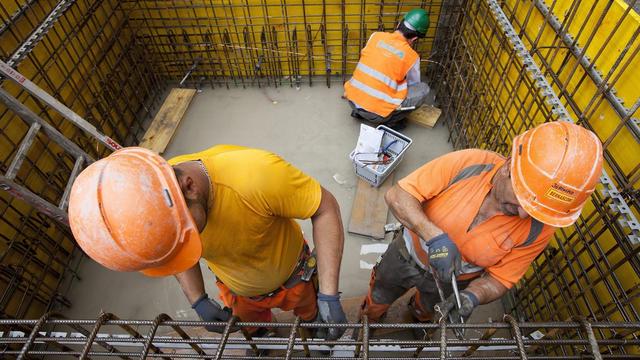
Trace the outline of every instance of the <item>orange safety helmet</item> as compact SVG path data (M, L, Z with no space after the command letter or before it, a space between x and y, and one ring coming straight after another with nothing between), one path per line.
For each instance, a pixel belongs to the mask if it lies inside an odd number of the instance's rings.
M68 209L71 230L80 247L94 260L110 269L120 271L139 271L150 276L164 276L183 272L196 264L201 256L202 248L198 229L189 211L172 167L159 155L147 149L136 147L129 147L117 151L87 167L77 178L72 187Z
M603 158L601 142L594 133L580 126L565 121L556 121L542 124L514 138L512 151L511 172L511 182L516 196L520 204L529 215L546 224L557 227L569 226L576 221L585 203L593 191L601 175Z

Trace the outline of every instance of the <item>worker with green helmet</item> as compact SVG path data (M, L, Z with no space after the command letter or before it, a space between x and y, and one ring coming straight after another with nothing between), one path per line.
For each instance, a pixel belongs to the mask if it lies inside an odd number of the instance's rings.
M344 84L346 98L352 108L351 116L376 124L383 124L396 128L404 127L405 119L408 114L419 107L424 103L429 92L429 85L420 81L420 56L412 47L418 38L425 38L429 25L429 14L423 9L417 8L407 12L393 33L379 32L374 32L361 52L360 59L350 80Z

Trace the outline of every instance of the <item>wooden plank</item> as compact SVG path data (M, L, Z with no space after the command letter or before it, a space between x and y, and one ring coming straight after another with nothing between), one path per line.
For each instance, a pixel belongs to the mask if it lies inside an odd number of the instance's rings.
M417 124L422 126L431 128L435 125L441 114L441 109L430 105L424 105L419 108L411 112L407 117L410 121Z
M383 239L385 234L384 227L386 223L388 211L388 207L384 199L384 195L388 189L392 186L394 174L392 172L382 185L378 189L372 186L362 179L358 179L358 183L355 197L353 202L350 220L348 230L351 233L367 236L377 239Z
M193 89L173 88L161 107L139 145L159 153L163 153L173 136L189 105L197 91Z

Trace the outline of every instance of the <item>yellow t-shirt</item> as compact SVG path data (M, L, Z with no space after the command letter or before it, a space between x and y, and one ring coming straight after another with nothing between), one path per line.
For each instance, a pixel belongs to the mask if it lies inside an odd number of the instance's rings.
M205 164L213 186L213 192L206 226L201 235L203 246L203 256L216 276L236 294L243 296L255 296L271 292L285 282L293 272L304 242L301 229L294 219L308 219L317 211L321 200L321 188L318 182L275 154L262 150L230 145L219 145L198 153L177 156L168 161L173 165L187 161L200 160Z

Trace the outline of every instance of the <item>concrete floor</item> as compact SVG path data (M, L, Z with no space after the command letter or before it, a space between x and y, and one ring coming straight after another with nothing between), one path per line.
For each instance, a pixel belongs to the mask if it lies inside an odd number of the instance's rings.
M267 149L277 153L296 166L315 178L338 198L345 228L345 246L341 272L341 290L345 298L365 295L368 285L371 270L362 267L375 262L380 253L361 254L361 245L382 243L371 239L347 233L346 228L348 224L357 180L348 156L355 146L361 124L349 116L350 108L340 97L343 88L335 85L329 89L322 85L298 89L286 88L213 90L206 89L195 97L167 150L163 155L168 158L179 154L195 152L216 144L227 143ZM81 280L74 283L69 294L73 307L64 312L71 318L93 318L101 310L114 313L121 318L150 319L163 312L177 319L197 319L178 284L172 277L160 278L149 278L136 273L119 273L108 271L87 258L80 267ZM442 124L430 130L411 123L403 132L415 141L396 171L395 179L400 179L422 164L453 149L447 141L448 132ZM498 318L502 310L501 305L497 302L479 309L473 317L478 321L486 321L487 317ZM211 273L201 261L208 295L217 298L217 290ZM306 234L311 234L311 221L306 221L301 224Z

